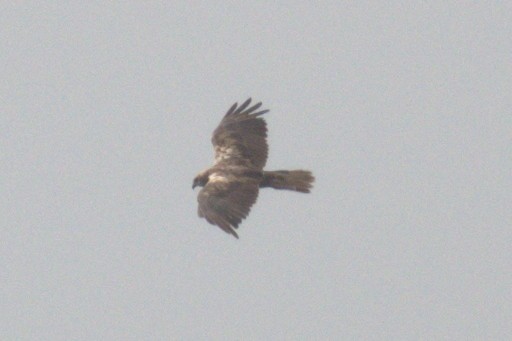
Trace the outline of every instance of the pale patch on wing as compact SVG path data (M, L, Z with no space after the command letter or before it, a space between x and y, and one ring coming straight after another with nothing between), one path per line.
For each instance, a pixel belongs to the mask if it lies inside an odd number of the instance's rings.
M215 161L218 162L229 159L233 157L240 157L241 153L233 146L225 147L227 146L215 146L214 150L215 152Z
M217 182L228 182L228 178L220 173L216 172L213 172L215 173L210 174L208 179L210 180L208 181L212 183Z

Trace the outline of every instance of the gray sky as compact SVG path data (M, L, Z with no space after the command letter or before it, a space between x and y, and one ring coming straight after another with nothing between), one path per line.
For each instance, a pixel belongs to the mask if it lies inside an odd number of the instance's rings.
M50 5L0 4L0 184L1 340L37 340L290 339L504 339L512 334L512 243L511 170L512 5L465 2L283 2L182 2L178 5L134 2L54 2ZM311 169L318 180L311 195L265 189L239 230L239 241L197 217L196 192L191 190L193 176L213 163L210 135L229 106L250 96L268 108L270 154L267 169Z

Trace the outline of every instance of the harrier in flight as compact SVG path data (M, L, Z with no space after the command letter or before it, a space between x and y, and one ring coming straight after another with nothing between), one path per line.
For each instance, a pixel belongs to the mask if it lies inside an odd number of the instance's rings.
M267 158L268 152L266 123L261 116L270 110L257 111L261 106L261 102L250 107L250 98L240 106L236 103L229 109L213 134L212 139L215 155L215 164L211 167L200 173L193 179L193 187L203 186L198 195L198 215L214 225L237 238L235 230L241 222L249 213L251 207L256 201L258 194L259 188L270 187L276 189L285 189L309 194L314 178L310 172L303 170L287 170L263 171Z

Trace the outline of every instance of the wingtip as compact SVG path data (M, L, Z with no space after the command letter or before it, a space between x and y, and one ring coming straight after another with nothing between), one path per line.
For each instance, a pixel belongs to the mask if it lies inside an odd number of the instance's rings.
M266 110L260 111L253 114L251 115L255 116L259 116L267 113L271 110L267 109Z
M233 113L235 115L240 114L249 106L252 99L250 97L240 105Z
M238 106L238 102L235 102L229 109L224 116L228 116L242 114L247 114L247 115L252 113L252 116L260 116L270 111L268 109L259 112L253 113L262 106L262 102L259 102L251 106L250 106L252 99L250 96L248 99L243 102L240 106Z
M233 113L237 107L238 103L236 101L229 109L226 113L225 116L229 116L229 115L233 114Z

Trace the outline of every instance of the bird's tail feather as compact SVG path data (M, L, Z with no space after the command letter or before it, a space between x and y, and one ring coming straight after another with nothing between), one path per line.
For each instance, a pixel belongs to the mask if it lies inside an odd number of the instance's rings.
M309 193L311 188L312 188L312 184L315 179L310 171L300 170L280 170L276 171L263 171L263 181L261 182L260 187L271 187L275 189L283 189L296 191L304 193Z

